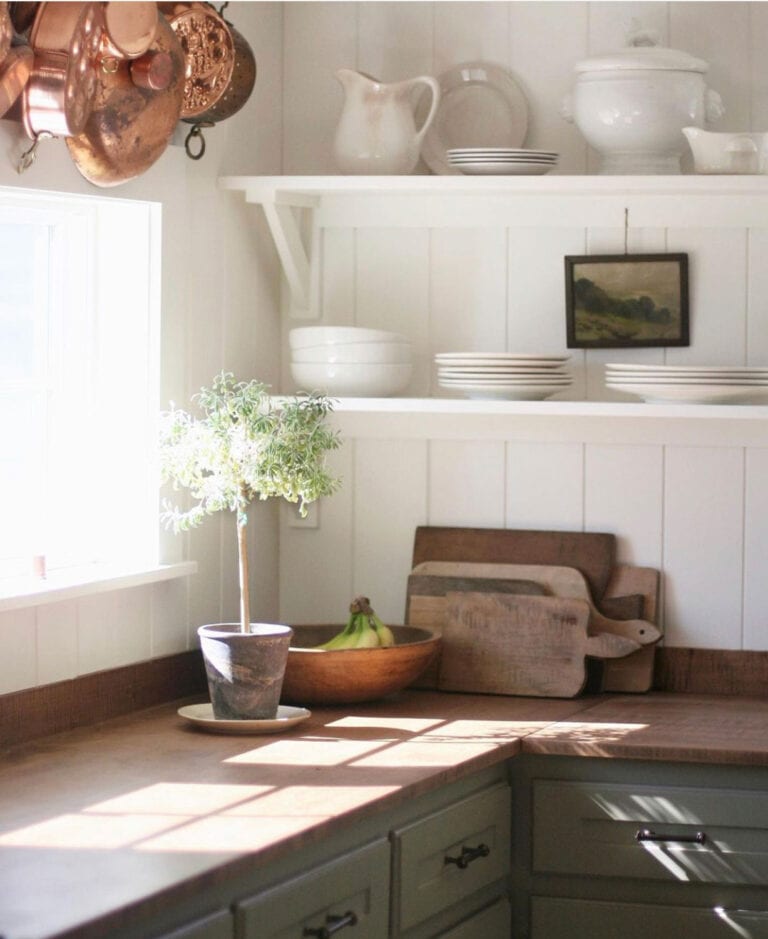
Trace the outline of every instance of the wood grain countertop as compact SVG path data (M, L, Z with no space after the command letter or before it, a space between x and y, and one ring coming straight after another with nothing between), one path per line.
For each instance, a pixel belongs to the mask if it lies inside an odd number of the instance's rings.
M232 876L256 861L264 866L352 824L407 803L410 799L525 752L530 753L768 766L768 700L667 694L583 698L572 700L534 699L411 691L383 703L334 709L316 709L309 720L276 737L227 736L204 733L180 721L173 703L6 750L0 767L0 935L4 939L107 936L116 916L151 902L171 902Z

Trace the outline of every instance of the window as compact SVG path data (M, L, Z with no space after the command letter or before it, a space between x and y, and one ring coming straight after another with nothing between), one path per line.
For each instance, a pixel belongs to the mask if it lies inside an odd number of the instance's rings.
M42 567L42 557L49 573L96 565L127 568L158 564L158 540L155 432L158 403L160 206L126 200L61 196L0 188L0 594L12 591L12 581Z

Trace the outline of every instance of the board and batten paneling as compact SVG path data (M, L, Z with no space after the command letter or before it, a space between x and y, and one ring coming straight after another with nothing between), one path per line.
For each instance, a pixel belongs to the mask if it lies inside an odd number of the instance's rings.
M363 440L347 442L354 449L353 468L341 494L323 502L319 530L282 529L281 605L284 618L309 611L301 594L301 564L294 570L287 551L309 562L301 543L312 540L313 574L325 615L339 616L352 592L369 594L391 620L402 619L413 532L418 523L615 531L622 561L663 570L662 614L669 644L699 647L767 648L762 570L764 531L768 526L768 496L763 451L737 448L611 445L600 443L446 440ZM402 332L414 339L416 370L408 395L447 394L437 387L432 354L447 350L565 352L563 256L573 253L623 253L625 237L629 251L683 250L690 259L692 343L683 349L570 350L575 384L557 397L573 400L630 400L605 386L604 369L606 362L760 364L768 363L768 283L761 260L768 245L768 228L635 228L608 228L388 228L330 229L323 232L323 301L320 322L365 325ZM284 331L301 322L286 319Z

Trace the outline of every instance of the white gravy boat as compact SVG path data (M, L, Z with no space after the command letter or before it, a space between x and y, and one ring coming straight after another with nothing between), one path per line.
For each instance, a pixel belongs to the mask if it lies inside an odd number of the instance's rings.
M768 133L713 132L690 126L682 128L682 132L686 136L693 154L695 172L702 174L768 174Z

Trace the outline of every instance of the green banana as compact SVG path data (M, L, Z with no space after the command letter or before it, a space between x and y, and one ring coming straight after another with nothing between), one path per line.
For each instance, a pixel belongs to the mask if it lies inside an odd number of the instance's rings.
M394 636L391 629L383 623L372 608L368 598L360 596L354 599L350 605L350 616L344 629L318 648L332 650L356 648L366 648L389 647L395 644Z

